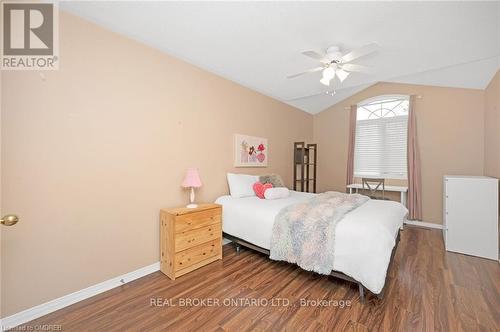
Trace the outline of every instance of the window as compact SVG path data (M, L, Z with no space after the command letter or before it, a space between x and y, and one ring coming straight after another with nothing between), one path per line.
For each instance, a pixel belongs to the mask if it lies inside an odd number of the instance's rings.
M407 96L381 96L363 102L358 105L355 144L354 173L355 177L378 177L400 179L407 179L407 128L409 100Z

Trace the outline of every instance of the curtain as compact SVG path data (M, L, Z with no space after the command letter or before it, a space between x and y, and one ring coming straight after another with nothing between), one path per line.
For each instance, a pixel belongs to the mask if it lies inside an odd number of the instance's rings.
M357 105L352 105L350 110L349 119L349 126L348 147L347 168L346 185L354 183L354 166L355 144L356 129L357 111Z
M411 95L409 102L408 129L407 159L408 175L408 200L407 204L409 212L409 220L422 220L422 206L421 183L421 178L420 159L417 135L415 107L415 96Z

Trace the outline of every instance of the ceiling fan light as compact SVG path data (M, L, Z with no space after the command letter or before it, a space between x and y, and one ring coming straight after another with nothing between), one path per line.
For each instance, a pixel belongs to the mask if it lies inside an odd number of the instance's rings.
M349 72L347 72L342 69L337 69L336 72L335 72L340 81L341 82L342 82L349 76Z
M321 83L326 86L329 86L330 85L330 81L331 79L324 77L320 80L320 84Z
M323 70L323 79L327 79L330 80L334 78L335 76L335 69L331 68L332 67L328 67Z

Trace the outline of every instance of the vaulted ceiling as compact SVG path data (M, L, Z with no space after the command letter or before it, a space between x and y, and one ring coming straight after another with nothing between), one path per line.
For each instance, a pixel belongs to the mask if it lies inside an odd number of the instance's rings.
M68 11L233 81L310 113L317 113L377 82L384 81L454 87L484 89L500 66L500 2L239 2L60 2L61 9ZM321 72L288 80L286 76L317 66L317 62L300 54L305 50L324 51L328 46L337 45L346 51L373 42L379 44L379 50L375 53L359 59L357 63L372 67L372 74L353 73L342 83L334 82L336 94L332 96L323 93L329 89L320 83ZM301 98L320 93L316 96Z

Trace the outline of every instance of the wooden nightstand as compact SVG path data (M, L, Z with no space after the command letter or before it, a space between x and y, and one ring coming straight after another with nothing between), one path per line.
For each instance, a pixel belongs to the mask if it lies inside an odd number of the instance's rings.
M191 209L187 208L162 209L160 213L161 241L161 271L173 280L178 277L205 265L217 260L222 259L222 209L221 205L215 204L199 204L198 208Z

